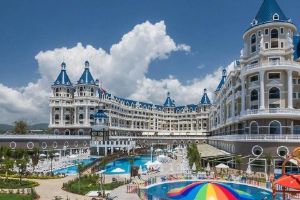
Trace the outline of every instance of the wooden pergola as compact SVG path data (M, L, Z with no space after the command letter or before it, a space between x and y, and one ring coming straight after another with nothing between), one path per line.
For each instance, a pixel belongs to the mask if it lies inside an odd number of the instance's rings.
M282 165L282 176L278 179L273 181L272 187L273 193L272 191L273 198L271 199L275 200L276 198L276 194L278 193L282 193L282 199L285 200L286 198L286 194L288 194L295 195L300 194L300 175L298 174L286 174L286 164L292 160L297 162L297 166L300 166L300 158L299 160L300 152L300 147L299 147L295 149L294 149L292 153L288 154L285 160ZM281 189L277 189L277 186L281 186ZM293 190L288 190L291 189Z

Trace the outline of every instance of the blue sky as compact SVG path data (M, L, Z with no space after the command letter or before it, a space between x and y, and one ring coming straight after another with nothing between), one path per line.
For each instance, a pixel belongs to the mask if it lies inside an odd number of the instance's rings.
M91 0L87 1L77 0L70 1L64 0L54 0L48 1L32 0L28 1L22 0L1 0L0 5L0 82L11 87L19 87L36 80L39 76L37 63L34 57L40 51L63 47L71 47L80 42L84 45L90 44L97 48L109 49L111 45L118 42L123 35L129 31L137 24L142 23L149 20L152 24L164 19L167 29L167 33L178 43L184 43L190 45L192 49L190 53L175 52L168 59L155 61L151 63L147 76L154 79L164 78L171 74L177 77L180 81L185 82L194 78L199 78L221 66L225 66L238 57L242 44L242 35L244 30L248 28L260 5L261 0L196 0L187 0L181 1L169 0L159 1L151 0L147 1L135 0ZM278 0L278 1L286 15L291 18L297 26L300 22L300 0Z

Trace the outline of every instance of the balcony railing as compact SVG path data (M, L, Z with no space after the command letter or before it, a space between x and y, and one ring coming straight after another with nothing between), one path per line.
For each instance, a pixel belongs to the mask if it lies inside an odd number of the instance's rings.
M249 110L245 111L245 114L243 115L251 115L268 114L300 114L300 110L296 109L280 108L275 108L273 109L267 109L261 110L257 109L253 110Z
M267 68L277 66L281 67L288 66L295 66L300 67L300 64L296 62L292 61L283 61L277 60L279 61L273 61L257 63L248 65L244 67L243 66L242 73L244 73L252 69L259 68Z
M258 135L250 134L244 134L242 135L229 135L215 136L209 137L209 140L213 140L232 141L263 141L267 142L280 141L287 142L285 141L292 142L300 142L300 135L288 134L277 135L263 134L256 134Z
M89 136L83 135L82 136L76 135L39 135L35 134L27 135L7 135L3 134L5 135L0 135L0 139L23 139L27 140L32 139L48 140L65 139L84 139L88 140L92 137Z

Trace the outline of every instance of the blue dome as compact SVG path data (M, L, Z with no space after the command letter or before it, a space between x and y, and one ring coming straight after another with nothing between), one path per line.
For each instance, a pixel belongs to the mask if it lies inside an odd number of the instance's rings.
M104 112L104 111L99 109L95 115L94 114L94 119L107 119L108 117Z
M173 101L170 97L170 93L168 91L167 96L168 94L166 101L165 99L164 107L175 107L174 99Z
M63 62L61 65L61 71L53 85L57 85L72 86L72 84L67 74L66 69L66 64Z
M200 101L200 104L207 105L211 105L210 99L209 98L207 94L207 89L204 89L204 93Z
M276 0L264 0L257 14L252 23L252 26L254 26L272 22L289 22L289 20L285 15L279 6Z
M85 63L85 69L83 73L77 83L80 84L95 85L96 85L96 82L95 82L93 77L90 72L89 67L89 63L87 60Z

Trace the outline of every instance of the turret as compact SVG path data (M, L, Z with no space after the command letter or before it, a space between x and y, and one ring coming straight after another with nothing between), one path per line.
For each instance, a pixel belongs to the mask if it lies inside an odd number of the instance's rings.
M61 69L60 73L55 81L52 86L53 94L54 97L67 97L71 98L73 95L73 87L71 82L66 71L66 64L63 62L61 65Z
M215 91L216 94L219 90L220 92L220 90L224 84L226 80L227 74L227 73L226 69L223 69L222 72L222 77Z
M99 81L94 81L94 79L90 71L89 67L89 63L87 60L85 63L85 68L80 78L77 82L76 88L77 92L77 96L80 96L93 97L97 95L97 90L99 85Z

